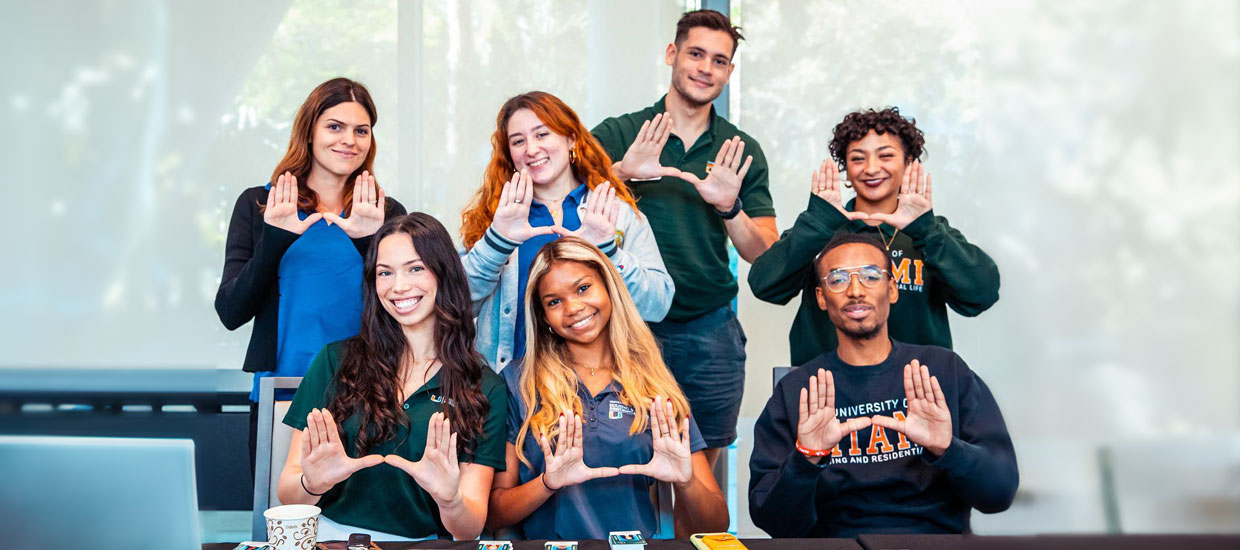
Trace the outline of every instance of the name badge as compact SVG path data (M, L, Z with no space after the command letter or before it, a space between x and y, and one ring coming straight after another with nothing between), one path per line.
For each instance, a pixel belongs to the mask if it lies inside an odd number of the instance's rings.
M612 400L609 404L609 409L608 418L613 420L622 418L626 414L631 416L635 415L635 409L626 405L621 402Z

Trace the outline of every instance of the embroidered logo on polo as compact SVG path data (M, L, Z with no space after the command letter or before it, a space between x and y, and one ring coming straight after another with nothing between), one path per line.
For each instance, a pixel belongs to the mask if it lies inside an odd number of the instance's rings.
M635 416L635 409L624 404L618 401L612 400L609 404L608 418L613 420L622 418L626 415Z
M435 403L444 403L445 397L441 395L437 395L432 393L430 396L430 400ZM449 406L455 406L451 399L447 400Z

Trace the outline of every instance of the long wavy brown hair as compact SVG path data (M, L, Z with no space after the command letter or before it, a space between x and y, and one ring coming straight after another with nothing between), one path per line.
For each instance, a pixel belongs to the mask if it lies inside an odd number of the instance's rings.
M307 212L316 212L319 201L318 194L305 184L310 173L313 157L311 146L315 124L324 111L342 103L351 102L359 103L368 113L372 130L370 148L362 164L349 178L354 179L364 171L373 172L373 163L376 155L377 145L372 129L377 123L376 108L367 89L361 83L342 77L329 80L316 87L305 100L295 116L286 153L273 172L269 181L274 184L280 175L289 172L298 179L298 209ZM342 199L346 218L351 212L353 186L346 183Z
M475 333L467 278L448 231L436 218L424 213L417 212L387 221L374 236L366 255L363 284L363 316L359 334L346 341L340 368L335 377L329 409L335 418L344 419L359 415L361 424L355 440L359 455L365 455L376 443L394 439L403 428L410 429L400 398L402 364L411 358L410 346L401 326L382 306L376 288L377 258L379 243L386 237L409 238L421 259L437 280L434 339L438 358L442 364L439 374L445 397L442 408L458 438L458 450L462 456L469 456L482 431L490 406L481 390L482 369L489 368L483 358L473 348ZM351 436L342 432L342 441Z
M559 413L569 410L582 414L583 406L577 391L579 379L573 368L566 341L553 332L547 321L542 301L537 298L541 280L561 263L576 262L594 270L604 285L612 305L612 313L605 332L598 337L606 339L613 361L613 379L620 387L620 400L637 411L630 434L641 433L647 429L649 403L660 394L672 403L677 424L690 414L689 404L676 380L663 360L654 336L638 312L618 270L597 247L577 237L564 237L545 245L535 257L530 268L527 289L524 299L528 315L525 329L528 345L519 383L521 397L528 407L517 433L517 441L522 441L532 430L553 439L558 430ZM517 444L517 458L529 466L521 445Z
M510 180L516 169L509 150L507 126L512 116L521 109L530 109L547 128L556 134L567 137L575 143L571 151L577 160L571 166L575 181L583 182L591 189L608 180L616 191L616 196L631 206L637 212L636 200L630 189L613 174L612 161L596 138L586 129L575 112L556 96L542 91L532 91L511 98L504 103L496 119L496 129L491 139L493 153L484 174L482 186L476 191L470 203L462 214L461 234L466 248L471 248L482 236L492 222L504 183Z

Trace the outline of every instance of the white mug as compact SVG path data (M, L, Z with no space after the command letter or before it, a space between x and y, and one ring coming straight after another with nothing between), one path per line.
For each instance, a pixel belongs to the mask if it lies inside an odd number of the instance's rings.
M267 526L267 544L278 550L313 550L317 542L320 508L312 505L283 505L270 508L264 512Z

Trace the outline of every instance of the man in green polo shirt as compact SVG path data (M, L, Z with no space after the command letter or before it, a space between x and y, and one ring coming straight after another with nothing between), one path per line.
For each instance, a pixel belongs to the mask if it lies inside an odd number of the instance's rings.
M613 167L617 177L628 182L637 197L641 213L648 217L666 265L677 287L671 309L663 322L650 325L660 342L665 360L684 389L707 446L706 454L713 467L720 451L736 438L736 423L744 382L745 336L729 304L737 296L738 285L729 268L727 243L730 238L740 257L750 262L765 252L778 237L768 183L767 163L757 142L715 113L712 102L721 94L734 67L732 60L741 36L726 15L709 9L685 13L678 23L674 42L666 47L665 61L673 69L669 92L650 108L605 120L592 131L615 162Z

